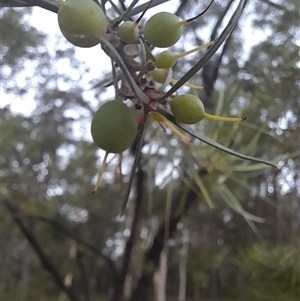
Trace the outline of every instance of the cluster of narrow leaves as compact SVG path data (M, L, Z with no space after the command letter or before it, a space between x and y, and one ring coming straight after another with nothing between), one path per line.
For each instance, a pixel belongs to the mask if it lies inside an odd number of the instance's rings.
M251 275L247 290L252 298L256 300L296 300L299 295L299 275L300 271L299 267L300 263L297 255L298 251L295 247L288 245L271 246L267 244L258 244L245 251L241 249L239 256L232 260L236 265L251 272ZM272 281L268 281L271 277Z

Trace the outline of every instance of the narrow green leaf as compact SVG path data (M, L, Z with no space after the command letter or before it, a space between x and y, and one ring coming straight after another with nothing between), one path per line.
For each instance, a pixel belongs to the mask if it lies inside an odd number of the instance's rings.
M236 198L227 187L226 185L222 184L217 187L219 193L222 197L225 202L235 211L244 217L245 220L254 233L256 234L258 238L262 239L262 238L261 234L256 226L253 221L260 222L264 222L264 219L255 216L246 212L242 207L239 202Z
M225 202L235 211L240 214L247 220L248 220L260 223L264 223L266 219L258 217L245 211L243 207L242 207L240 203L230 190L225 184L220 184L218 187L219 194L220 194Z
M193 159L192 161L192 154L188 151L186 151L184 156L185 156L187 163L189 166L189 170L191 174L191 176L195 184L199 189L203 196L202 198L205 200L210 208L211 209L215 207L211 198L210 197L208 192L203 182L195 170L194 170L193 166L195 163ZM196 164L198 165L197 161Z
M222 145L200 133L196 133L192 128L189 128L189 129L185 126L176 122L175 117L170 114L159 108L158 107L158 112L164 116L170 121L184 131L189 134L194 138L207 144L213 147L231 155L238 157L242 159L251 161L265 164L267 165L276 167L277 165L278 164L272 162L253 157L245 155L230 149Z
M246 172L257 171L261 170L265 168L265 164L255 164L253 165L246 164L242 165L239 165L230 167L230 171L233 172Z
M215 112L215 115L221 115L224 104L224 89L223 89L219 91L219 96Z
M210 208L211 209L215 207L211 198L210 197L208 192L203 182L197 174L193 172L193 178L200 191L202 192L204 199L208 204L208 205Z
M118 22L119 23L120 23L124 20L126 20L129 14L132 10L134 6L138 3L139 0L133 0L132 2L126 10L127 11L122 12L124 13L119 17Z
M245 220L249 226L255 234L261 241L263 238L261 234L256 226L253 222L253 221L245 219Z

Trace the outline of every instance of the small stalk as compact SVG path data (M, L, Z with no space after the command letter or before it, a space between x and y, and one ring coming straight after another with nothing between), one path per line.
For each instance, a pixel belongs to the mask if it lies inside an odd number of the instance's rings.
M165 126L169 128L175 136L176 135L183 143L187 144L190 144L192 140L182 133L177 129L163 116L159 113L154 111L152 111L149 113L152 118L160 124Z
M214 41L211 41L211 42L198 46L188 51L183 52L176 55L175 56L176 60L177 60L195 52L202 50L214 44Z
M192 84L191 84L187 82L188 83L186 83L183 85L192 89L200 90L204 89L204 86L200 86ZM177 80L173 79L171 79L171 83L174 84L176 84Z
M246 117L224 117L215 115L207 114L209 113L204 113L204 118L211 120L219 121L230 122L240 122L246 120Z
M212 0L209 4L202 12L195 16L189 19L181 21L180 23L181 27L183 25L185 25L197 19L201 16L205 14L208 9L209 9L212 4L213 4L214 0Z
M97 179L96 183L92 192L92 195L96 193L100 184L102 177L104 173L107 161L107 159L109 154L110 153L106 152L101 166L98 172Z

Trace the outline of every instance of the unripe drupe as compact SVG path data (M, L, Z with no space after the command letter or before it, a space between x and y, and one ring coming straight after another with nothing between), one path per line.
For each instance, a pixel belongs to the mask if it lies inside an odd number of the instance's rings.
M137 25L135 22L129 21L125 21L119 26L118 30L118 34L121 40L126 43L128 44L132 44L136 42L139 34L139 30Z
M151 71L149 71L149 75L152 77L155 82L162 84L164 84L167 78L168 74L168 69L155 69ZM183 85L192 88L192 89L201 90L203 89L203 86L194 85L187 82ZM175 84L177 82L175 79L171 79L170 82L171 84Z
M93 140L97 146L109 153L120 153L130 147L135 138L137 133L137 129L136 120L133 110L125 105L121 100L110 101L103 104L95 114L92 120L91 127L91 132Z
M194 17L186 20L181 21L176 15L168 12L160 12L154 15L146 22L144 30L144 36L147 41L154 46L162 48L173 46L180 38L182 34L182 26L191 22L195 20L199 17L204 14L214 1L215 0L211 0L210 4L208 5L206 9Z
M174 14L167 12L161 12L152 16L146 23L144 29L144 34L145 38L148 42L154 46L162 48L169 47L175 44L180 38L182 34L182 25L179 18Z
M177 121L186 124L194 124L199 122L204 119L216 120L221 121L228 121L233 122L242 121L247 118L224 117L212 115L205 112L204 106L201 100L197 97L193 95L189 94L185 94L181 95L175 97L170 103L170 107L172 112L174 116Z
M58 21L60 29L63 34L68 41L77 46L82 47L90 47L94 46L100 42L101 38L105 37L107 28L107 20L105 15L100 7L94 1L90 0L59 0L60 6L58 12Z
M212 45L214 43L212 42L205 44L192 49L191 50L176 54L172 52L167 50L160 53L156 58L156 60L154 64L157 68L164 68L166 69L171 68L174 66L178 59L180 59L188 55L201 50Z

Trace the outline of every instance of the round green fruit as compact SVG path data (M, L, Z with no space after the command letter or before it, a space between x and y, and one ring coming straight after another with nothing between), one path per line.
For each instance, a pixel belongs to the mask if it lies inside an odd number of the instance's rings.
M60 4L58 12L58 21L60 29L63 34L67 40L77 46L84 47L91 47L99 43L101 38L105 37L107 29L107 20L105 15L100 7L92 0L59 0Z
M185 95L176 96L170 103L170 107L172 112L174 116L177 121L186 124L194 124L199 122L203 119L205 118L205 109L203 104L201 100L197 97L193 95L189 94L185 94Z
M175 44L180 38L182 34L182 25L179 18L175 15L171 13L167 12L161 12L152 16L146 23L144 29L144 36L147 41L154 46L158 47L163 48L169 47Z
M121 40L126 43L128 44L132 44L136 42L139 34L139 30L137 24L131 21L125 21L119 26L118 30L118 34Z
M89 48L99 44L100 40L98 38L91 36L80 35L70 34L62 31L63 34L68 41L74 45L80 47L85 48Z
M177 55L169 51L163 51L156 57L155 66L158 68L166 68L164 69L172 68L175 64L177 60Z
M149 71L150 76L152 77L155 82L163 84L165 82L168 75L168 70L166 69L155 69L151 71Z
M91 127L91 133L93 140L97 146L109 153L120 153L130 147L134 140L136 136L137 132L137 128L135 115L133 111L128 107L120 100L110 101L103 104L95 114L92 120Z

